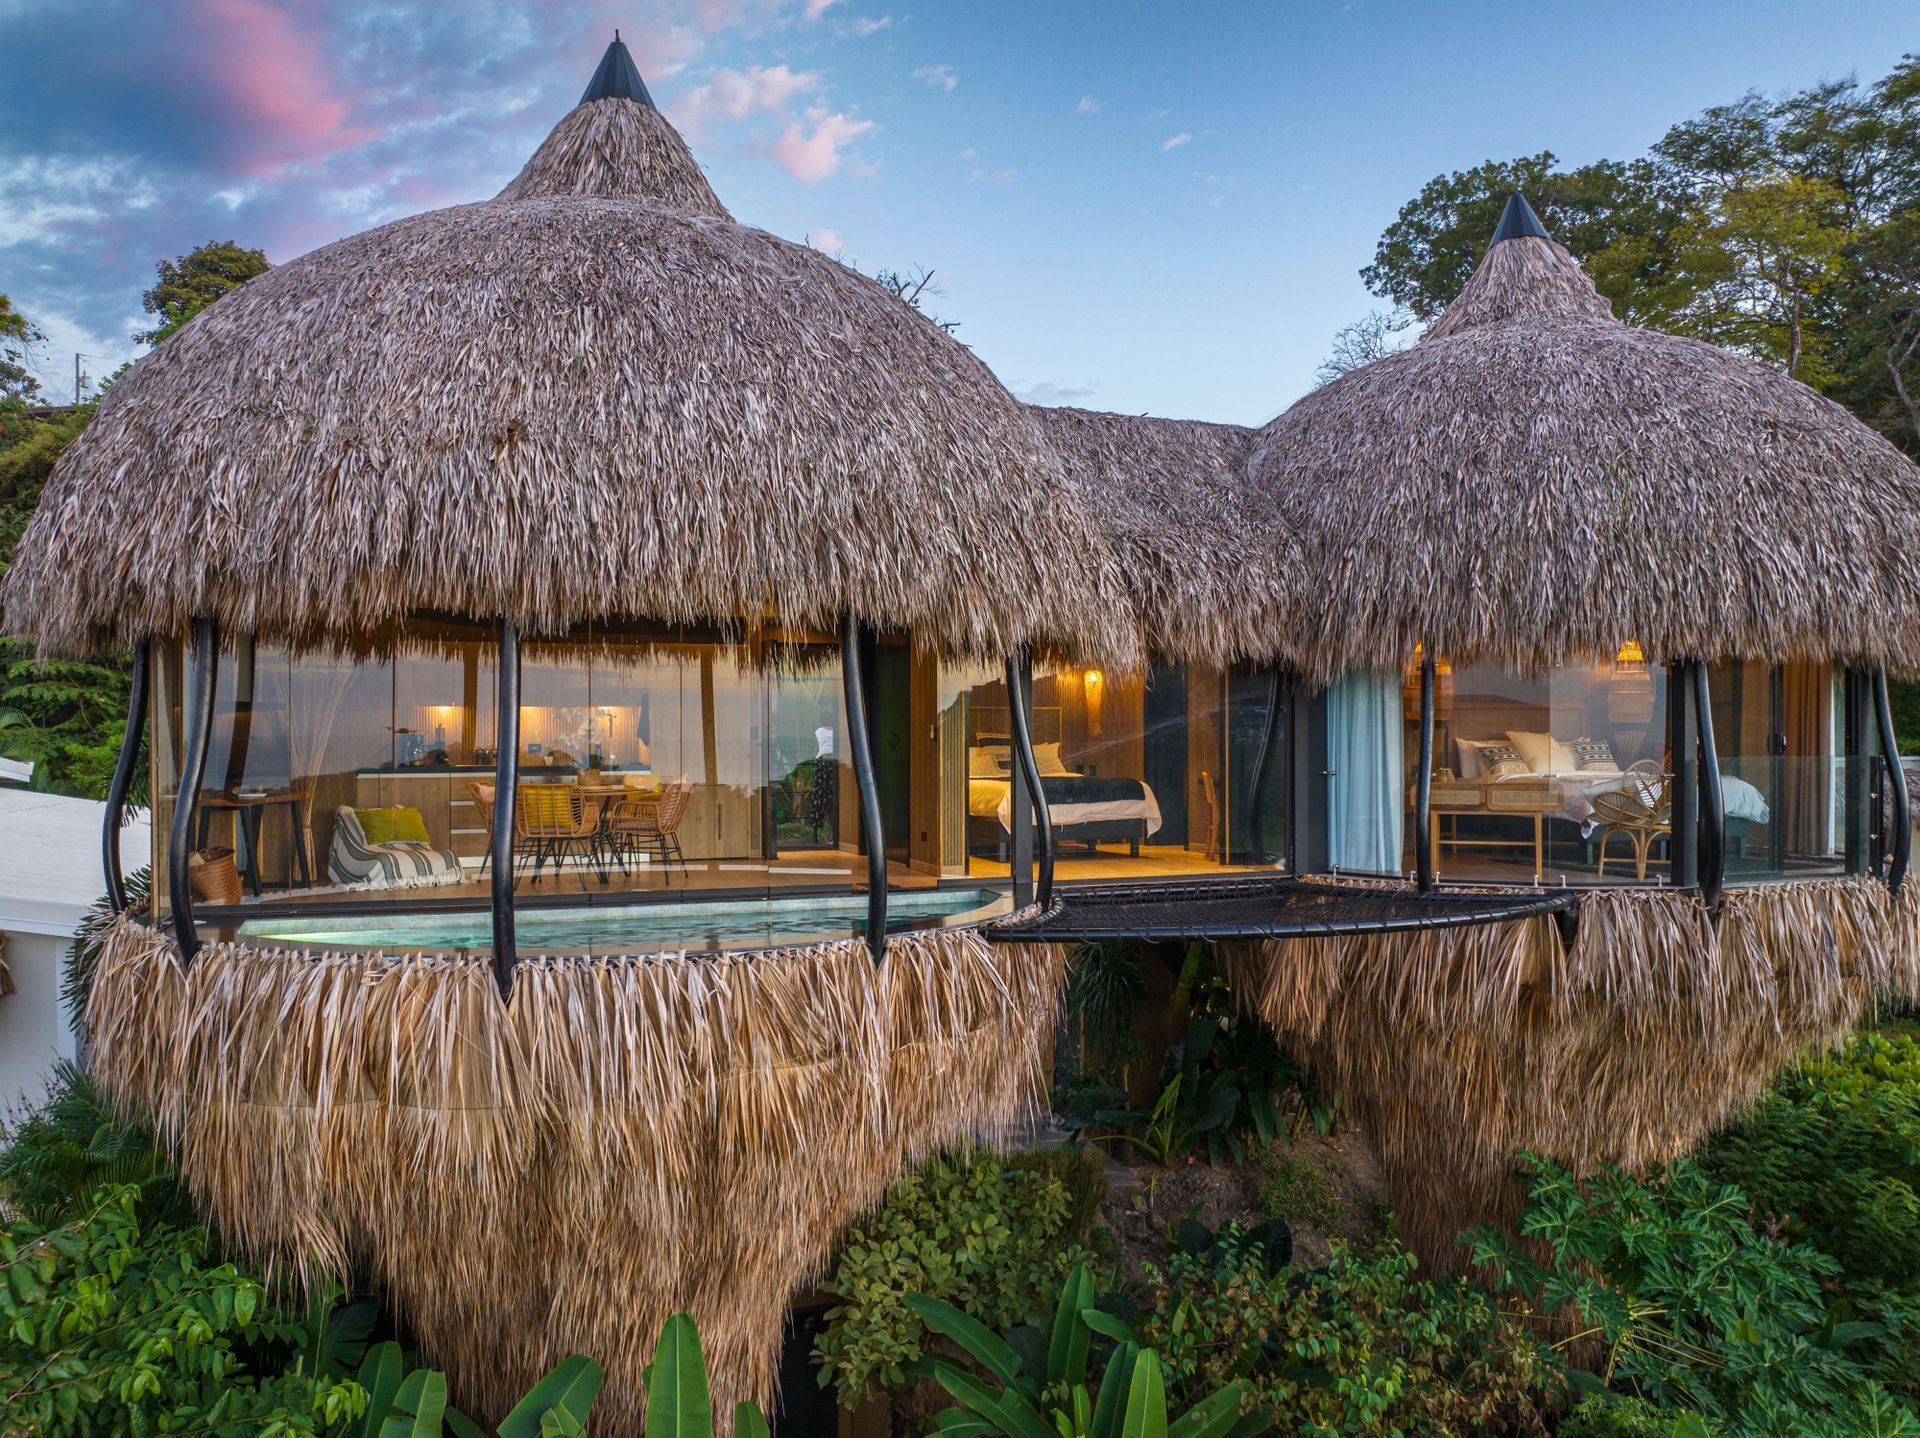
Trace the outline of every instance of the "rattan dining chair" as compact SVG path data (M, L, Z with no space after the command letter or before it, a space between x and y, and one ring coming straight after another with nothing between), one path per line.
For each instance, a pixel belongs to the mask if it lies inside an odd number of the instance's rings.
M1604 878L1608 845L1614 833L1626 834L1633 846L1637 880L1644 882L1652 845L1657 839L1671 835L1671 802L1673 777L1663 764L1644 759L1628 767L1619 789L1595 794L1591 801L1594 814L1603 821L1598 854L1598 876Z
M678 863L684 878L688 871L677 833L690 804L694 784L683 777L674 781L658 794L638 796L619 801L605 825L609 843L625 872L628 860L644 853L659 860L670 884L672 864Z
M514 819L517 850L524 844L527 853L518 857L532 866L532 882L538 884L542 865L550 860L558 873L569 856L579 856L601 868L598 812L586 802L577 785L523 782L518 786Z
M481 864L476 872L476 876L485 875L490 867L493 849L495 785L477 782L468 782L467 787L474 803L480 811L486 835L486 845Z

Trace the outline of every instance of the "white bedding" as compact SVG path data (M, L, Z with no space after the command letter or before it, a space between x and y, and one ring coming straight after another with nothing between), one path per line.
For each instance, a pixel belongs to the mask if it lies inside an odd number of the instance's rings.
M1162 828L1162 816L1150 786L1142 783L1143 798L1080 804L1049 804L1049 813L1055 824L1068 825L1114 820L1145 820L1144 833L1150 836ZM1011 783L1008 779L972 778L969 782L969 815L996 818L1004 829L1011 831Z
M1592 799L1596 794L1617 791L1626 777L1619 771L1585 771L1565 774L1512 774L1493 779L1491 783L1537 782L1544 779L1556 785L1563 802L1553 815L1583 826L1583 832L1594 827ZM1761 791L1751 783L1723 772L1721 777L1725 817L1763 824L1770 820L1770 809Z

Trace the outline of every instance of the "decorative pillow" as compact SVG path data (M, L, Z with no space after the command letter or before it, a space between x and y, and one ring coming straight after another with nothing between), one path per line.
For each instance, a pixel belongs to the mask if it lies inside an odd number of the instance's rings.
M1567 745L1544 732L1508 731L1507 737L1525 762L1529 771L1542 774L1574 772L1577 768L1576 760Z
M1583 736L1570 742L1568 746L1572 753L1579 771L1588 772L1619 772L1620 766L1607 741Z
M1074 771L1065 766L1059 755L1060 744L1056 742L1035 745L1036 766L1040 775L1046 777L1073 776Z
M984 747L974 747L969 750L969 778L1005 778L1008 772L1007 760L1009 755L1006 750Z
M400 842L428 843L429 839L421 811L406 805L387 808L361 808L356 812L368 845L377 846Z
M1480 753L1477 741L1457 737L1454 741L1456 756L1456 770L1460 780L1470 780L1481 776L1482 771Z
M1514 745L1492 741L1477 743L1482 774L1497 777L1534 772Z

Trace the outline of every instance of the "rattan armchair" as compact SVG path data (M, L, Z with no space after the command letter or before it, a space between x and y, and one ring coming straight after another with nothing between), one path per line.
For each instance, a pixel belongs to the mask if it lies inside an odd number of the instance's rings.
M677 832L690 804L694 784L684 778L672 782L658 794L638 796L617 802L605 825L610 847L625 871L628 860L642 853L658 859L671 882L671 864L678 863L684 877L688 871Z
M1591 801L1595 816L1603 822L1599 843L1598 875L1604 878L1609 840L1617 833L1626 834L1633 846L1637 880L1644 882L1653 842L1671 834L1672 775L1662 764L1643 759L1629 767L1618 789L1595 794Z

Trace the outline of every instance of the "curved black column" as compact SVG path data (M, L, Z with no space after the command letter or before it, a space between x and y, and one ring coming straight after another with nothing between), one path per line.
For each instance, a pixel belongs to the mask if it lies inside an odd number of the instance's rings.
M1692 686L1697 727L1699 779L1702 802L1700 814L1698 876L1700 892L1709 910L1717 911L1724 886L1725 861L1725 807L1710 700L1708 674L1705 661L1690 660Z
M1890 893L1898 894L1910 867L1912 840L1912 824L1909 808L1909 795L1905 772L1898 751L1885 669L1881 667L1874 672L1874 699L1882 752L1887 769L1892 804L1886 847L1890 860L1886 881Z
M111 909L116 914L124 913L128 906L125 888L121 847L121 833L126 803L146 726L148 704L150 644L143 640L134 645L129 707L125 732L108 792L102 837L102 854L105 883Z
M1006 663L1006 681L1009 693L1009 712L1014 752L1030 796L1038 833L1037 852L1039 871L1036 901L1044 909L1052 904L1054 872L1054 843L1052 822L1032 745L1030 716L1031 702L1031 652L1024 647Z
M183 966L190 962L198 947L188 862L196 843L195 827L213 723L219 650L217 628L211 617L193 620L185 669L182 756L169 835L168 880L172 923Z
M1420 672L1419 748L1416 773L1415 830L1417 887L1420 892L1430 892L1436 885L1431 838L1431 794L1434 753L1436 665L1431 644L1423 645Z
M868 873L867 941L876 964L884 957L886 946L887 878L885 834L872 757L862 674L859 625L851 614L843 616L841 626L841 657L848 751L854 771L860 807L862 841L866 853Z
M510 995L517 956L515 931L513 842L517 789L521 663L518 629L512 621L502 619L498 631L495 786L491 836L491 908L494 974L503 999Z

